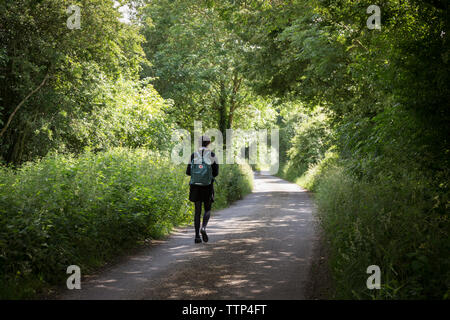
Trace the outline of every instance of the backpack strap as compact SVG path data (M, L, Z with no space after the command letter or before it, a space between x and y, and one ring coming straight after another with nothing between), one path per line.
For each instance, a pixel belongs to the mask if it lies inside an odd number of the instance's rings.
M192 161L191 159L191 163L196 164L197 164L196 162L196 158L197 160L199 155L200 157L200 153L198 151L194 151Z

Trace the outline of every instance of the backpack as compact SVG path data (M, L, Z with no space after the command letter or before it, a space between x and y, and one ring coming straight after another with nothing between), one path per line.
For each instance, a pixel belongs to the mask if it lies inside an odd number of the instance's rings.
M211 156L210 150L206 150L205 155L202 149L202 155L197 150L194 154L194 156L191 162L191 175L190 184L193 185L206 186L211 184L213 180L211 163L212 165Z

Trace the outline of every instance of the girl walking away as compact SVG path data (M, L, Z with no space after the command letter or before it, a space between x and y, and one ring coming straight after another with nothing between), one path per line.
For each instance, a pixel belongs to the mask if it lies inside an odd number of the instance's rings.
M219 170L219 166L215 154L207 148L211 142L209 136L201 136L199 142L200 148L191 155L191 162L187 165L186 174L191 176L190 183L190 187L189 200L195 203L195 215L194 219L195 233L195 243L201 243L203 238L203 242L208 242L208 237L206 231L206 227L210 217L212 202L214 202L214 189L213 185L214 179L218 174ZM202 204L204 207L204 213L201 230L200 227L200 221L202 208Z

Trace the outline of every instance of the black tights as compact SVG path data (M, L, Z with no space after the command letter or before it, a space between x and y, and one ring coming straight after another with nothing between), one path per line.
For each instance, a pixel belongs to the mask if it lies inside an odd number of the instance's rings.
M204 206L205 211L203 217L202 228L206 228L208 222L210 217L211 205L211 201L207 201L203 202L199 201L195 203L195 212L194 221L196 238L200 236L199 232L200 226L200 219L202 207L202 202Z

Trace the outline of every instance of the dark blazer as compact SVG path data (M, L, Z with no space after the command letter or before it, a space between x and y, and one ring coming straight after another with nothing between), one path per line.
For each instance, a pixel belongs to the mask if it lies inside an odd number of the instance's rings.
M207 202L209 201L214 202L214 178L210 185L206 186L190 185L189 200L193 202L201 201L203 202ZM211 156L213 160L213 162L211 166L212 172L213 177L217 177L219 173L219 166L215 157L215 153L211 152ZM191 174L191 163L188 163L186 171L186 174L190 176ZM194 153L191 154L190 162L194 159Z

